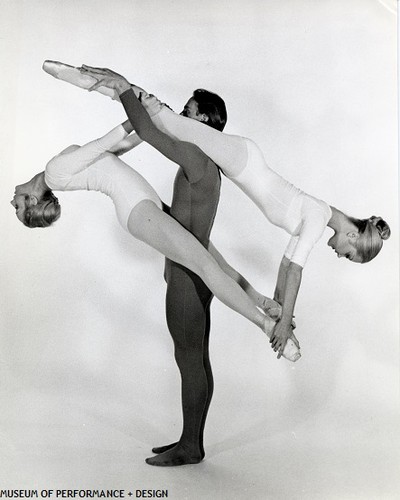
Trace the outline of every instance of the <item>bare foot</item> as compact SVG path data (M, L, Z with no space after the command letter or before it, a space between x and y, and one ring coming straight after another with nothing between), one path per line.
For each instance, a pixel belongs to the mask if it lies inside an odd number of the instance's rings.
M203 458L199 450L188 450L179 444L170 449L153 457L147 458L146 463L153 466L169 467L174 466L179 466L189 464L196 464L202 461Z

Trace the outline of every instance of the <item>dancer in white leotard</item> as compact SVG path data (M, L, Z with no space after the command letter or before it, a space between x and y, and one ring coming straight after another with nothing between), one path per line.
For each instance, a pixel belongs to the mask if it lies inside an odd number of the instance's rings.
M83 66L80 70L83 75L93 77L98 82L89 89L96 90L100 87L114 89L120 97L131 88L141 99L158 128L173 137L196 144L218 165L227 177L249 196L271 222L287 231L292 237L281 262L274 297L282 306L282 316L271 337L272 347L281 355L291 332L290 327L302 275L302 270L314 245L321 237L326 227L333 229L334 234L327 243L339 257L345 257L354 262L362 263L372 260L380 251L384 240L390 236L390 228L382 218L373 216L368 219L356 219L348 216L339 210L303 192L282 178L266 164L262 152L254 142L243 137L224 134L201 123L176 114L140 88L130 84L124 77L110 70ZM124 104L126 110L129 118L129 108Z
M29 227L47 227L60 216L60 206L51 189L63 191L84 190L92 190L99 191L111 197L115 205L118 218L122 226L133 236L143 241L159 251L168 258L188 268L200 277L217 298L261 328L269 336L276 322L260 311L252 300L234 280L222 271L214 257L200 244L196 238L162 210L162 203L154 190L141 175L109 151L117 148L133 129L128 120L101 138L82 146L71 146L55 157L47 165L45 171L38 174L25 184L16 186L14 198L11 202L15 208L18 219ZM190 147L192 161L203 161L204 153L194 145L181 143L170 139L177 151L185 155ZM293 335L294 342L290 341L284 356L294 361L300 357L297 341Z

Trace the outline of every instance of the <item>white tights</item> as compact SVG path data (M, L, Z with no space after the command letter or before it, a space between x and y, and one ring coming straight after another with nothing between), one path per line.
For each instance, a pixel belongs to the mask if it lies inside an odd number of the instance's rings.
M226 305L254 323L265 331L265 323L269 321L272 330L275 322L259 311L254 303L237 283L222 271L213 257L198 241L193 235L186 230L171 217L166 214L150 200L143 200L133 209L128 220L128 230L136 238L148 244L171 260L185 266L199 276L218 299Z
M177 114L164 106L159 113L152 117L152 120L157 127L169 135L174 137L180 140L194 143L202 149L204 153L216 163L228 177L235 177L240 174L247 164L247 141L251 141L240 136L226 134L203 124L195 120Z

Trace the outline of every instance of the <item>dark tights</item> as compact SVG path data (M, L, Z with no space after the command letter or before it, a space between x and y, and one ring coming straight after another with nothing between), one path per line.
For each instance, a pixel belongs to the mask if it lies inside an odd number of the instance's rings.
M166 269L167 290L166 299L166 313L168 327L174 342L175 352L175 358L181 374L182 391L183 430L179 442L153 449L158 455L146 460L148 464L161 466L182 465L188 463L199 463L204 457L203 436L206 418L213 392L213 379L209 355L210 309L210 305L213 295L199 277L179 264L166 260Z

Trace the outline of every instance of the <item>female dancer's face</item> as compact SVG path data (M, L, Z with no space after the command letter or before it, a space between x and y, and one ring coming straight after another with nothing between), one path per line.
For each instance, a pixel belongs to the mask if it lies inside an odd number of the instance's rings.
M12 199L10 203L12 204L16 210L16 215L18 219L22 222L24 217L25 209L27 208L27 204L29 199L28 195L14 195L13 201Z
M15 191L14 196L10 203L16 210L16 214L18 219L22 222L24 217L24 213L27 207L31 205L31 201L30 196L28 192L27 186L29 183L24 184L15 186Z
M344 257L354 262L362 263L361 258L357 255L357 251L354 245L354 242L357 237L357 234L353 232L349 233L341 232L337 232L329 239L328 244L335 252L338 258Z

